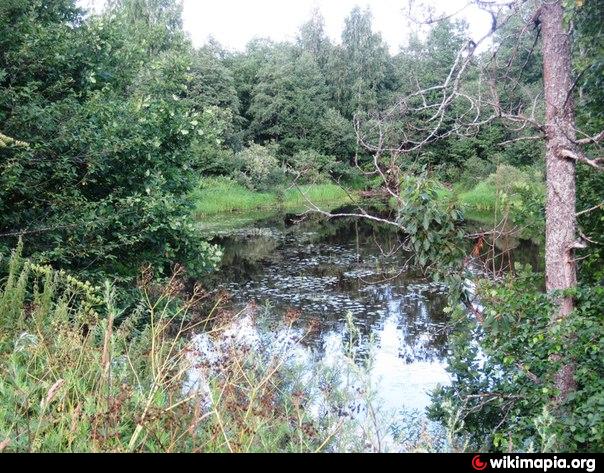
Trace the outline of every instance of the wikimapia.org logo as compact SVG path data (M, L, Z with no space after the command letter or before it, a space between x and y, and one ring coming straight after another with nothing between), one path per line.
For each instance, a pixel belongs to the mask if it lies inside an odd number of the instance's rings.
M474 470L479 471L486 470L488 466L492 469L532 469L539 470L546 472L551 469L580 469L590 473L595 471L596 467L596 462L595 458L579 458L571 459L554 457L552 458L523 458L519 456L513 457L509 455L499 458L493 458L486 461L482 460L479 455L475 455L472 459L472 466Z

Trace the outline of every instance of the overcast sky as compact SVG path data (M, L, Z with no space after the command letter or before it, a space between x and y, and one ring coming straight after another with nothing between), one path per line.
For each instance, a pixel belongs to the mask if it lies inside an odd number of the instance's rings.
M248 41L256 37L266 37L276 40L294 40L300 25L308 20L314 8L319 8L325 19L327 33L335 41L339 41L345 18L354 6L370 7L374 17L374 29L380 32L389 45L392 52L396 52L401 45L405 44L409 29L403 12L408 8L408 0L183 0L183 18L184 26L196 46L202 46L211 35L229 49L243 50ZM469 23L474 40L490 29L490 16L475 9L468 9L462 14ZM437 11L452 12L458 10L467 0L431 0ZM83 5L102 6L103 0L80 0Z

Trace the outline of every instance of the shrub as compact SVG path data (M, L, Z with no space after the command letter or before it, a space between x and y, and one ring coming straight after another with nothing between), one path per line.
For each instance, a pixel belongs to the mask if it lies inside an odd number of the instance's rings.
M532 177L529 172L523 170L510 165L500 164L497 167L494 173L490 174L486 180L486 183L496 189L498 193L510 194L516 186L530 182Z
M463 255L462 242L464 234L461 227L463 220L462 212L458 209L456 203L443 191L441 186L438 182L428 178L424 175L418 177L406 175L401 181L400 204L396 210L397 214L396 221L407 234L409 250L413 252L414 263L431 274L434 279L441 279L448 274L453 278L461 279L456 276L459 272L461 260Z
M288 161L290 171L300 183L313 183L324 182L328 180L330 173L334 170L336 163L335 157L331 156L326 156L311 149L297 152Z
M234 177L249 189L260 191L274 189L275 186L282 184L285 180L285 173L281 167L277 155L275 145L267 145L265 146L254 143L250 143L248 147L236 154L236 160L241 171L237 172Z
M204 175L229 175L236 171L237 162L232 151L225 146L224 138L230 131L229 127L233 120L232 113L229 109L224 110L214 106L207 107L194 118L197 123L196 137L191 146L191 153L196 157L195 170Z
M502 282L481 281L477 287L477 295L482 307L478 317L471 317L461 304L453 312L452 356L449 361L454 383L436 392L431 410L431 418L451 423L453 411L463 434L473 448L501 451L543 451L554 452L601 451L604 446L604 423L602 419L604 404L604 332L601 309L604 305L604 288L584 286L572 292L576 299L576 309L564 319L552 320L552 313L556 309L555 294L549 295L538 290L542 283L541 277L531 272L530 268L517 266L517 277L511 274ZM572 359L576 365L575 378L578 388L561 405L555 401L557 394L555 375L560 369L560 359ZM455 407L449 413L442 407L449 404Z

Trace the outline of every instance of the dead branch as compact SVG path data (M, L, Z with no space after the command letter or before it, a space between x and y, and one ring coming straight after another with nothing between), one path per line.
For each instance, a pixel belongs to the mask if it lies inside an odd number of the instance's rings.
M590 137L582 138L584 139L575 140L575 144L581 145L596 144L601 142L604 141L604 130L602 130L602 131L595 135Z
M582 152L574 152L570 150L566 149L562 149L558 151L558 156L562 158L566 158L571 159L577 162L581 162L590 166L599 171L604 171L604 158L598 158L590 159L585 156Z

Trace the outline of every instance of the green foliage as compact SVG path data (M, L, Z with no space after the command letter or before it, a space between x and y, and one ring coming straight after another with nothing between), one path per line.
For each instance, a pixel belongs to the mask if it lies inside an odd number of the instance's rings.
M277 155L277 146L271 143L265 146L253 143L249 143L251 144L235 155L235 160L238 162L240 171L234 175L237 181L249 189L261 191L272 190L276 187L285 183L285 171L280 165Z
M4 130L29 142L29 147L8 146L0 149L0 228L9 235L24 234L28 250L37 260L81 271L85 277L98 280L108 274L123 281L132 279L141 265L150 262L161 272L175 262L184 263L196 276L213 267L218 255L216 249L205 243L190 221L191 206L185 197L198 181L196 171L202 165L198 151L205 156L221 150L216 138L225 130L218 113L203 109L203 102L189 90L191 56L179 24L178 9L174 1L140 2L126 0L113 3L107 13L84 22L73 2L51 2L48 12L41 14L41 1L22 5L0 20L0 28L11 32L2 38L0 120ZM1 243L5 253L14 240L4 237Z
M237 170L237 162L234 157L234 153L229 147L229 140L236 139L232 133L232 126L233 116L230 109L223 109L216 106L208 106L195 116L196 130L197 135L191 145L190 152L195 159L194 168L196 174L207 175L229 175Z
M325 21L319 10L315 9L312 14L311 19L301 26L299 32L297 40L297 46L302 50L311 54L321 69L322 73L326 73L327 63L333 51L333 47L325 31Z
M339 111L333 108L328 108L323 115L320 124L319 136L317 144L320 150L326 154L335 156L338 160L339 167L348 167L357 149L355 131L351 120L345 119Z
M281 154L290 155L316 143L317 133L321 130L317 126L325 112L328 91L318 65L312 55L305 52L300 53L284 48L274 52L272 58L259 71L249 111L252 118L250 128L256 141L263 142L276 141L279 145Z
M272 207L275 203L274 195L268 193L254 192L233 179L224 177L217 178L205 178L201 180L198 188L193 191L192 198L196 203L196 214L201 215L210 215L225 212L253 210L261 208Z
M501 165L496 168L496 171L470 190L459 194L458 199L465 213L472 218L498 224L501 220L505 220L513 226L517 227L519 233L526 237L530 237L538 241L542 240L544 235L545 215L545 187L541 171L535 168L520 169L509 165Z
M496 168L491 162L481 159L476 156L472 156L464 162L462 170L458 179L457 180L462 187L470 189L478 184L476 183L481 181L490 175Z
M601 451L604 446L604 431L601 416L603 406L604 344L601 310L604 303L603 287L582 287L575 292L577 307L569 317L553 321L555 295L547 295L539 291L540 279L527 268L517 267L518 276L510 275L501 283L483 280L478 286L477 295L483 307L481 319L469 316L464 307L458 305L453 312L453 355L450 361L450 370L454 378L454 384L436 392L431 412L432 418L447 421L451 415L440 407L446 402L452 403L463 424L463 433L475 448L503 451ZM557 393L554 379L562 360L572 359L578 368L575 374L577 389L561 406L551 402Z
M573 46L574 67L577 77L577 124L587 135L593 135L604 129L604 112L601 105L604 100L603 90L604 70L604 36L602 32L602 22L598 20L604 13L604 5L600 2L589 1L568 5L569 16L573 20L575 39ZM577 169L577 210L581 212L592 209L578 217L579 228L591 241L587 249L579 251L581 260L580 271L580 278L589 284L597 284L604 280L604 243L600 237L604 232L604 173L579 165ZM600 156L601 152L599 145L593 145L586 148L587 155L592 158Z
M270 391L261 401L234 383L215 380L215 390L230 389L225 411L213 410L205 424L189 399L182 399L184 340L165 336L187 303L149 282L133 287L141 266L152 265L155 277L164 277L176 262L185 266L189 276L200 277L217 264L221 251L206 242L191 216L229 211L274 208L303 209L308 201L348 203L351 197L327 178L369 185L359 169L374 170L369 153L358 145L353 118L364 118L363 132L402 95L443 83L466 36L467 24L441 21L421 40L417 35L394 57L372 26L371 12L355 8L345 21L341 44L331 44L318 13L300 29L296 44L254 40L243 53L227 53L215 41L195 51L182 29L181 4L175 0L112 0L101 15L85 15L74 0L13 0L0 3L0 255L7 255L21 234L31 261L22 261L20 243L6 270L8 276L0 296L0 393L3 400L0 429L14 450L191 450L201 446L208 450L281 450L295 447L301 450L323 446L317 436L295 427L308 421L291 401ZM525 271L502 282L481 282L478 292L485 309L481 325L456 306L452 323L456 329L451 367L455 384L438 392L432 414L477 448L584 451L602 449L602 289L604 177L578 165L577 194L580 230L593 242L578 254L580 277L575 311L565 321L551 322L552 299L538 291L543 281ZM509 131L498 120L466 137L453 134L453 119L467 112L456 98L449 105L440 133L419 152L391 169L418 174L402 178L395 208L397 223L405 229L416 263L436 278L449 280L453 293L462 286L462 212L483 221L505 220L535 239L543 238L544 188L539 163L544 146L522 130ZM602 2L565 2L573 41L578 127L593 135L602 129ZM542 89L540 48L524 30L524 21L509 21L494 37L500 56L490 72L502 111L532 110L530 98ZM135 310L118 328L111 323L119 314L111 287L101 290L46 265L62 267L96 283L110 277L121 289L128 287ZM578 388L562 406L552 405L560 353L575 359ZM393 121L386 131L386 144L399 148L403 129L412 142L433 112L427 111ZM227 368L266 389L266 360L235 359ZM474 96L486 87L471 63L460 91ZM423 167L453 186L453 193L416 171ZM505 46L508 37L519 37L519 48ZM151 329L140 323L145 318L159 322ZM598 146L587 146L587 156L597 156ZM170 373L157 370L158 363L173 368ZM253 414L240 410L242 397ZM441 90L435 88L429 98L440 99ZM537 118L544 113L540 104L533 110Z
M345 20L345 24L342 34L342 47L334 51L330 72L330 78L334 84L334 97L343 116L351 118L358 112L365 112L373 110L386 103L389 98L388 92L394 85L394 70L388 49L380 34L372 32L372 16L368 9L363 11L357 5Z
M462 245L464 234L460 226L463 221L462 213L452 199L442 199L442 192L439 196L439 183L423 176L419 177L406 176L401 183L400 204L397 208L397 223L401 225L408 237L409 244L416 264L421 267L436 280L443 280L444 276L448 274L455 278L459 278L461 260L463 255Z
M573 45L573 64L577 78L577 121L581 129L590 134L598 133L604 127L604 115L601 105L604 101L604 43L603 26L600 20L604 14L604 7L601 2L593 1L586 1L582 2L569 2L565 7L568 17L572 18L574 38Z
M240 103L235 86L235 80L231 70L227 67L223 58L224 54L217 45L210 44L196 51L193 55L190 71L191 78L189 87L190 95L194 97L198 108L205 110L211 110L220 120L219 139L231 149L237 151L242 147L242 118L239 114L240 110ZM215 157L207 159L217 164L221 161L220 157ZM212 154L213 149L205 150ZM212 148L217 148L215 142Z
M325 181L329 178L331 172L335 169L336 161L335 157L323 155L311 149L300 151L295 154L288 160L288 164L297 181L301 183L315 183Z

